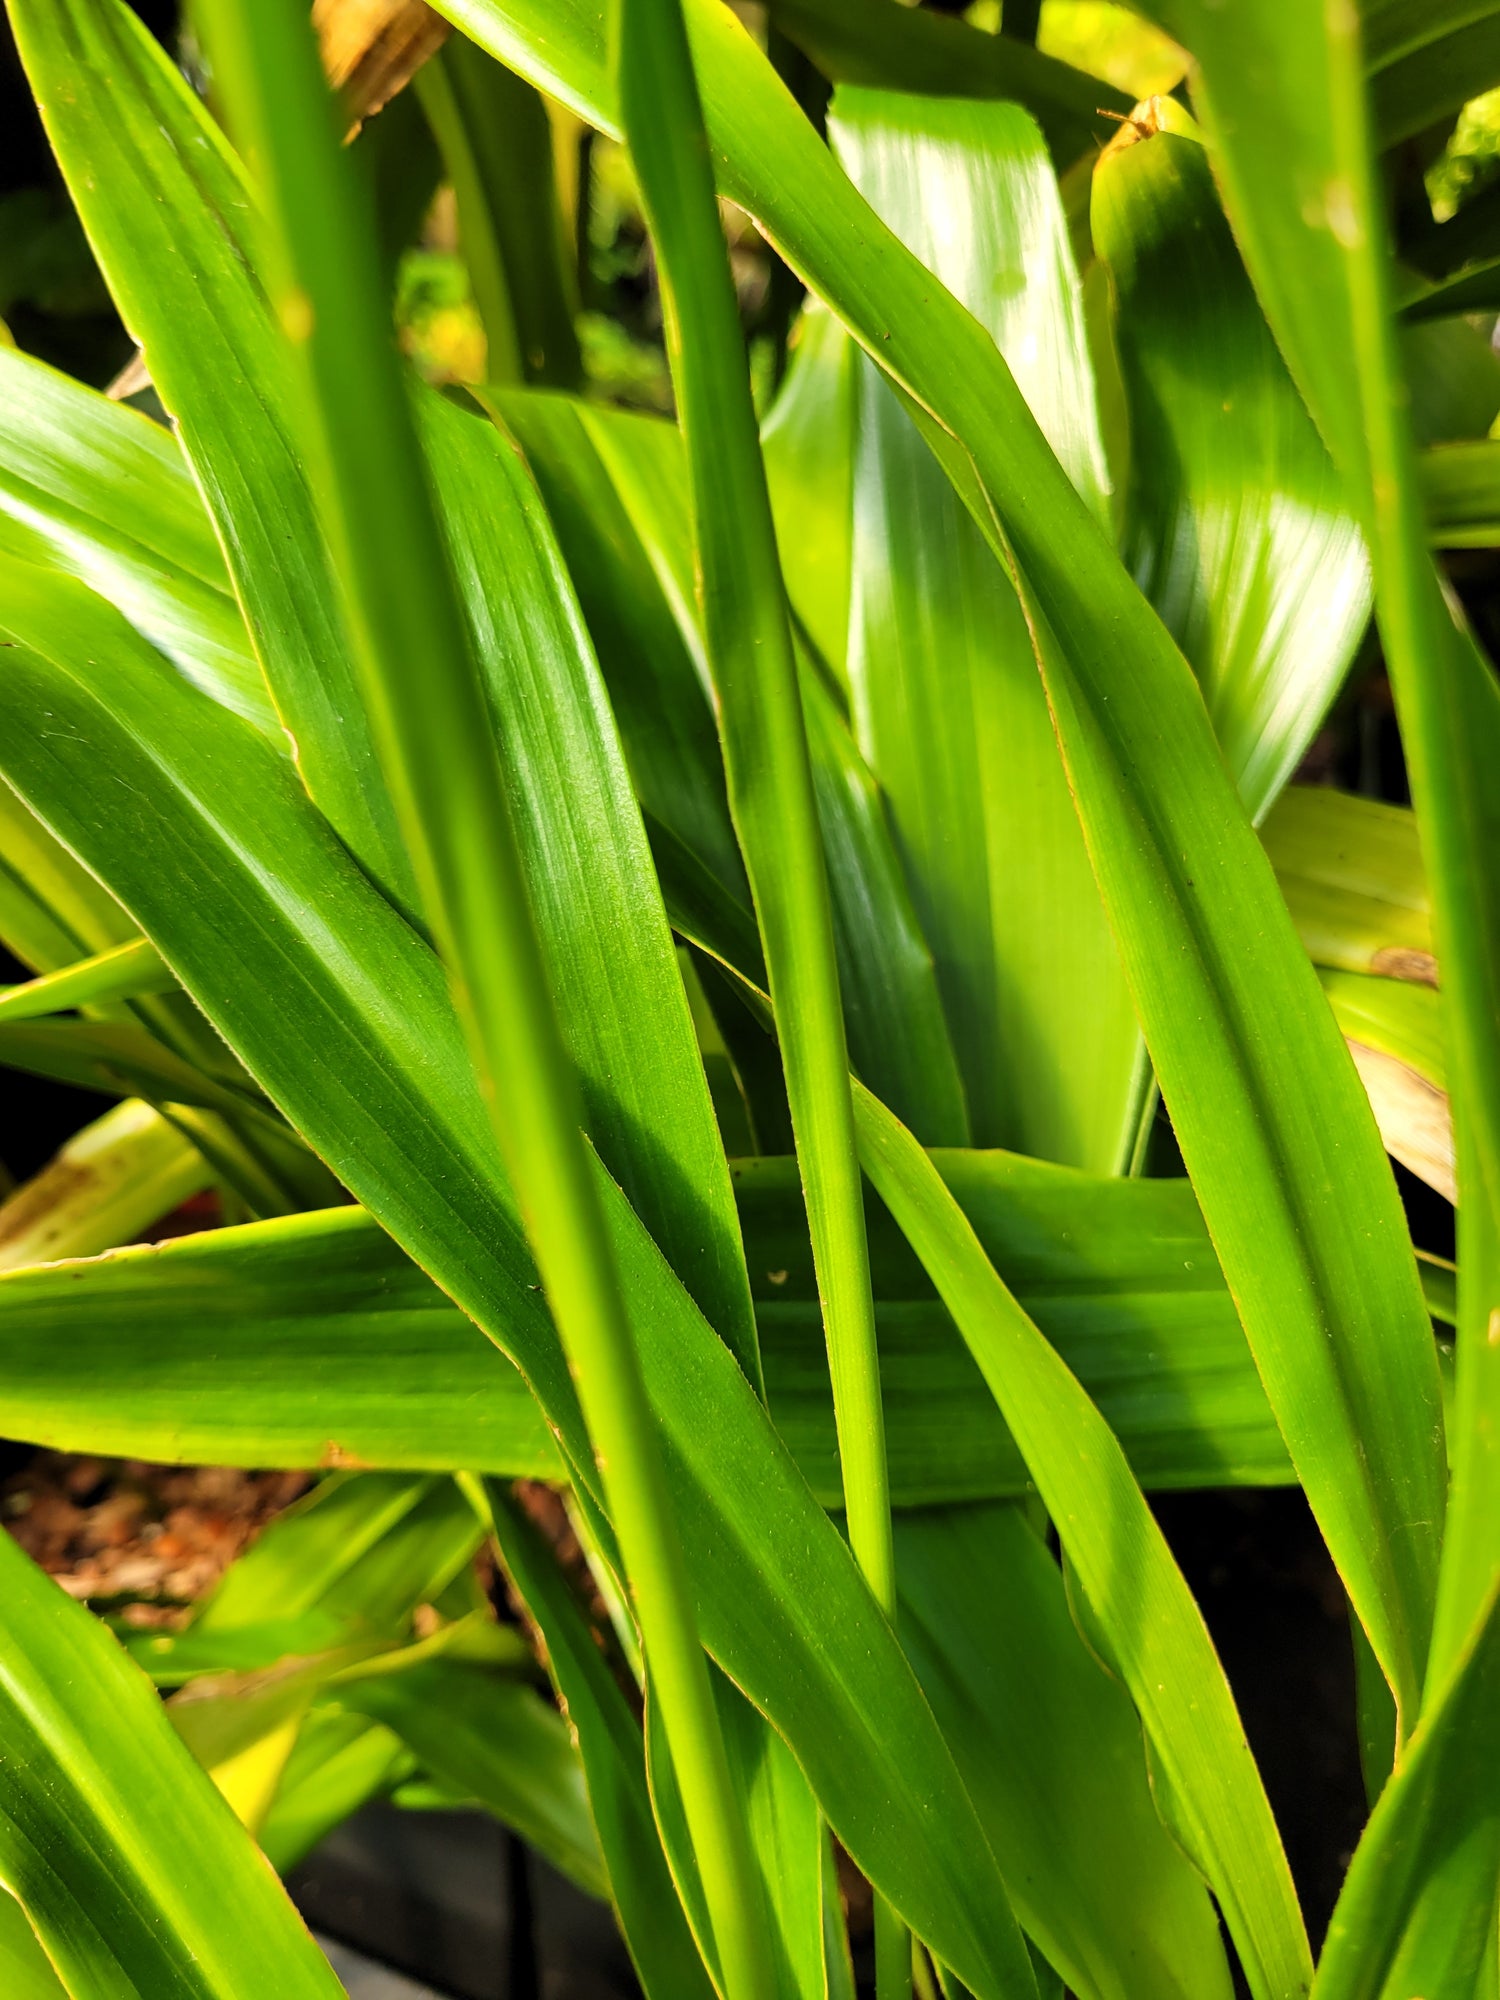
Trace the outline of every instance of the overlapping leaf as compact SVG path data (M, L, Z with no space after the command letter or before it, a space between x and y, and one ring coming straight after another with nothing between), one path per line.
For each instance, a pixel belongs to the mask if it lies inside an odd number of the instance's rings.
M29 1561L6 1534L0 1537L5 1632L0 1682L0 1878L20 1902L70 1992L228 2000L242 1993L245 1968L253 1963L287 2000L332 2000L343 1991L267 1866L173 1732L151 1687L105 1629Z
M369 885L301 794L288 767L243 724L178 680L107 607L70 580L17 571L7 578L6 617L27 622L28 641L10 650L0 733L0 768L104 874L191 993L283 1109L402 1244L517 1360L579 1470L589 1465L570 1384L493 1150L441 969L426 947ZM899 1649L727 1350L706 1326L611 1182L600 1184L656 1410L707 1645L788 1738L843 1843L975 1990L998 1991L987 1914L996 1879L950 1759ZM186 840L198 867L188 886L170 863ZM38 730L38 707L71 721L65 730ZM92 659L90 686L73 679L65 660ZM802 1607L820 1605L816 1644Z
M1387 1672L1413 1707L1430 1614L1443 1495L1437 1376L1404 1224L1369 1111L1224 766L1188 667L1125 574L1044 441L991 341L859 200L729 15L691 0L689 24L721 190L738 200L928 418L929 439L1000 546L1014 552L1037 633L1050 701L1095 864L1160 1081L1264 1378L1315 1510ZM536 8L530 0L446 0L449 17L599 124L614 123L595 22L582 4Z
M856 738L883 790L960 1055L975 1140L1108 1172L1130 1157L1139 1038L1118 958L1077 824L1022 611L1011 582L874 365L862 358L854 481L849 673ZM1096 515L1105 515L1107 482L1077 282L1054 176L1035 126L1014 106L903 98L839 89L831 127L839 155L878 210L903 217L912 246L998 340L1036 415Z

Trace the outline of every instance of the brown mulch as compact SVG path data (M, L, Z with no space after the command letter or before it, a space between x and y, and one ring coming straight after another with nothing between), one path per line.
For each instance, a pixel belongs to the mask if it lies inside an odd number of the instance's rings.
M134 1625L171 1626L205 1594L273 1516L307 1489L311 1476L301 1471L254 1472L234 1468L169 1466L43 1451L0 1485L0 1520L26 1552L73 1597L118 1609Z

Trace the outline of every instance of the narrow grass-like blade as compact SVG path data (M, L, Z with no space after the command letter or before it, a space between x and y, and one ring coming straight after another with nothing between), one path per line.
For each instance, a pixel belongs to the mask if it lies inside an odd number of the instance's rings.
M754 413L739 310L719 217L690 45L679 0L622 0L610 32L610 60L627 139L655 249L688 476L706 653L716 699L730 801L760 928L823 1307L838 1423L851 1548L878 1604L888 1615L894 1610L894 1572L877 1349L831 897L791 628ZM732 1979L727 1937L717 1939L725 1981ZM762 1953L755 1970L765 1991L769 1967Z
M645 811L697 857L749 910L749 893L731 822L715 723L706 689L653 569L638 527L613 483L577 401L556 394L484 389L478 397L522 447L542 495L594 643L635 790Z
M396 1736L361 1716L314 1704L286 1761L278 1790L259 1829L257 1840L276 1871L285 1876L329 1833L363 1805L387 1794L400 1779L411 1775L416 1762Z
M570 388L580 379L581 361L572 316L577 304L564 264L564 228L557 197L551 128L545 106L535 90L463 37L452 38L418 74L415 87L439 145L456 200L459 240L487 341L487 380L494 382L532 381Z
M1500 1871L1500 1588L1492 1588L1445 1680L1433 1688L1422 1718L1380 1799L1357 1848L1332 1918L1314 1989L1315 2000L1393 2000L1399 1993L1484 1998L1496 1956L1495 1882Z
M549 1669L577 1741L610 1892L644 1988L651 2000L706 2000L713 1989L696 1950L663 1856L647 1788L641 1731L553 1557L514 1502L492 1482L471 1491L493 1531L502 1562L543 1639Z
M343 1991L266 1864L174 1733L151 1686L104 1627L31 1563L8 1535L0 1535L4 1640L0 1698L0 1881L17 1897L70 1992L161 1996L161 2000L232 2000L243 1993L246 1965L288 2000L333 2000Z
M1138 1716L1123 1691L1090 1655L1071 1619L1060 1569L1020 1508L989 1506L905 1514L896 1529L903 1640L942 1725L957 1749L1022 1922L1072 1992L1092 2000L1148 1994L1169 2000L1227 2000L1231 1985L1217 1920L1201 1878L1164 1829L1152 1799Z
M0 768L105 877L228 1042L355 1195L519 1363L585 1485L594 1477L571 1383L495 1152L440 963L354 866L279 758L252 730L184 684L108 607L68 579L30 571L38 592L28 644L9 650L0 706ZM707 1325L603 1171L596 1175L646 1372L707 1645L791 1744L841 1842L934 1949L980 1994L1003 1994L1007 1928L992 1936L999 1882L952 1762L893 1636L724 1345ZM221 929L201 923L207 900L234 915ZM190 883L173 864L187 842L197 863ZM12 625L29 607L10 589L5 610ZM86 684L67 670L79 657L92 661ZM67 729L37 727L44 714L69 718ZM817 1642L805 1620L819 1605Z
M122 1102L75 1134L41 1172L8 1195L0 1206L0 1271L90 1255L130 1242L210 1183L212 1171L197 1148L150 1104L134 1099Z
M944 1297L1021 1446L1087 1607L1089 1624L1140 1712L1150 1747L1161 1809L1214 1890L1253 1991L1262 2000L1305 1993L1312 1965L1286 1858L1227 1683L1196 1605L1113 1437L1082 1389L1007 1290L938 1173L910 1136L867 1092L857 1096L862 1158L867 1171Z
M1124 1164L1134 1136L1139 1032L1068 788L1023 614L1012 584L878 370L861 356L854 496L849 672L855 733L884 794L959 1051L975 1144L1005 1147L1103 1172ZM836 148L858 185L987 328L1014 363L1032 409L1097 516L1105 516L1107 479L1077 282L1054 173L1034 124L1016 107L840 90L830 120ZM898 1099L864 1078L911 1127Z
M773 0L772 15L778 26L808 52L831 81L964 99L1006 99L1024 106L1040 124L1061 169L1112 134L1109 112L1126 113L1129 101L1109 84L1044 55L1014 37L989 35L961 20L914 14L885 0Z
M1381 148L1391 147L1455 114L1465 102L1500 83L1500 9L1480 0L1375 0L1361 11L1366 45L1366 70L1376 132Z
M808 1785L786 1745L722 1675L715 1675L714 1688L736 1785L745 1803L761 1897L757 1918L767 1940L775 1993L780 2000L826 2000L820 1848L827 1835ZM645 1719L647 1763L655 1812L674 1878L706 1964L718 1973L691 1845L648 1695Z
M1373 132L1361 76L1360 25L1356 14L1298 16L1290 26L1265 1L1227 13L1183 1L1203 67L1201 96L1219 140L1227 197L1268 315L1367 523L1381 631L1395 694L1432 898L1455 1109L1462 1265L1453 1448L1453 1487L1430 1675L1440 1685L1500 1567L1500 1343L1492 1339L1500 1309L1500 867L1500 793L1492 780L1500 750L1500 687L1430 562L1405 375L1394 329L1392 272L1372 154ZM1417 42L1441 49L1412 12L1401 11ZM1481 25L1500 32L1500 14ZM1372 54L1383 45L1372 27Z
M308 24L292 0L217 0L210 16L224 90L252 150L270 220L267 243L285 330L303 358L302 436L314 465L318 517L333 555L358 684L422 901L447 970L500 1155L515 1188L590 1435L591 1465L608 1498L721 1949L728 2000L759 2000L758 1940L748 1917L748 1855L698 1635L696 1611L594 1159L579 1125L582 1102L566 1031L556 1011L527 868L483 685L482 649L466 626L455 572L465 551L444 539L390 333L372 206L342 160ZM718 1144L705 1084L693 1058L710 1148ZM676 978L664 921L658 930L670 978ZM677 1008L691 1047L686 1001L677 987Z
M137 939L26 983L0 989L0 1021L20 1021L74 1009L105 1005L117 1000L176 989L176 981L166 969L154 947L146 939Z
M235 1114L254 1107L254 1095L248 1088L243 1094L209 1076L171 1052L146 1031L127 1022L43 1018L0 1023L0 1063L87 1089L122 1097L145 1094L155 1101L199 1106ZM273 1115L267 1106L262 1115L269 1121Z
M280 731L203 502L176 441L160 425L13 348L0 348L0 545L31 560L47 560L79 576L110 599L196 683L269 733Z
M557 1017L582 1086L586 1127L599 1153L683 1281L754 1383L758 1376L753 1320L730 1183L644 832L596 662L544 511L513 450L488 422L463 415L437 397L420 399L420 430L493 722L497 750Z
M1153 135L1129 123L1100 159L1092 183L1093 244L1111 274L1115 334L1130 415L1130 488L1125 559L1195 669L1221 746L1253 820L1259 821L1304 754L1349 666L1371 610L1368 560L1332 463L1276 348L1225 222L1201 134L1170 99L1152 100Z
M1031 605L1055 722L1152 1057L1255 1354L1312 1504L1386 1672L1413 1713L1430 1620L1443 1489L1438 1378L1403 1216L1368 1108L1218 750L1189 668L1119 565L1103 533L1049 450L992 342L860 201L736 21L710 0L689 0L688 20L720 189L742 205L913 401L934 447L1000 548L1013 554ZM599 124L615 123L597 21L571 0L539 10L533 0L445 0L444 12Z
M1415 818L1409 809L1321 787L1294 785L1283 791L1260 832L1302 941L1316 964L1432 984L1437 982L1430 904Z
M238 592L279 714L295 740L298 768L332 822L376 877L409 909L415 900L411 873L360 704L307 478L288 416L294 377L267 301L255 278L255 204L238 161L165 52L131 11L108 0L17 1L11 10L19 45L55 149L114 297L143 346L154 384L171 411L228 551Z

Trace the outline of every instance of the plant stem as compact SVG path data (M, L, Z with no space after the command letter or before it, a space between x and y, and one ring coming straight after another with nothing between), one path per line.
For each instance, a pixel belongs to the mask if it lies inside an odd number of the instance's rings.
M372 222L338 151L329 98L297 0L204 0L219 77L258 170L282 270L274 297L286 330L309 366L308 438L326 530L346 596L350 635L379 751L435 937L449 972L498 1139L579 1394L620 1545L716 1933L728 2000L762 2000L770 1991L746 1831L737 1808L632 1332L622 1301L591 1154L581 1133L578 1089L554 1015L485 703L432 507L381 288Z

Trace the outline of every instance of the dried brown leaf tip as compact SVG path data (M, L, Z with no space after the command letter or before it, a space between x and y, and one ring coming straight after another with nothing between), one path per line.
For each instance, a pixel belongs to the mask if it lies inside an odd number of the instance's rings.
M450 31L449 24L422 0L314 0L312 14L326 73L345 103L352 137L363 121L383 108L441 46Z

